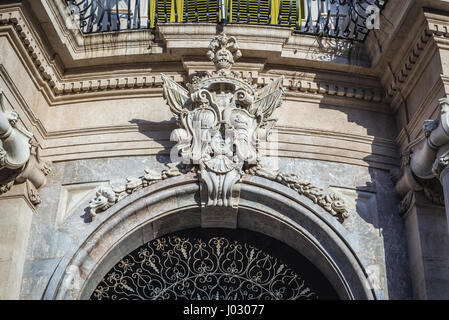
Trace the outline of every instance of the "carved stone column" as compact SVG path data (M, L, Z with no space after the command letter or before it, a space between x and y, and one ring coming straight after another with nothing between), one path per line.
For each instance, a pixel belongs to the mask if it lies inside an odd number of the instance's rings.
M439 119L426 121L423 128L424 136L412 142L409 148L409 153L404 155L403 169L396 185L396 191L399 196L403 197L399 210L404 219L407 235L408 249L414 298L419 299L449 299L449 275L447 271L449 267L449 171L449 101L445 99L440 99L441 114Z
M29 196L27 182L22 184L12 186L9 192L0 196L0 300L11 299L18 299L19 297L22 280L23 266L24 266L28 243L29 233L34 210L34 206Z
M409 161L410 171L407 175L412 175L424 181L439 178L443 185L446 204L446 215L449 221L449 208L448 204L449 198L449 186L443 181L447 180L445 169L449 163L449 100L445 98L440 99L441 112L439 120L426 120L423 128L425 136L421 141L411 148L410 160ZM403 177L397 185L403 184L404 178Z
M449 168L447 165L443 170L440 175L440 180L443 186L444 195L445 207L445 211L447 224L448 230L449 228ZM446 163L449 159L448 160L444 160ZM442 159L438 160L441 161L441 160Z
M403 217L407 236L408 252L413 292L414 298L422 300L431 299L449 299L449 293L447 289L449 285L449 276L447 267L449 262L449 256L448 252L449 244L449 238L445 221L445 211L443 206L430 202L423 192L418 192L412 191L407 196L409 204L407 210L403 213Z

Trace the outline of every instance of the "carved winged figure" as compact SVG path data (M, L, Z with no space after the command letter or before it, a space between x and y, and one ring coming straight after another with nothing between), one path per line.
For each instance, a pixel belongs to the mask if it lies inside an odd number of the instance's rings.
M180 127L172 132L171 139L177 142L175 152L185 164L199 165L201 179L206 184L209 197L207 205L232 206L232 188L242 177L243 169L257 164L259 156L258 151L258 141L271 130L275 122L271 117L276 108L280 106L284 90L282 86L283 77L275 80L259 92L238 74L230 71L235 62L241 55L235 38L220 34L213 39L209 47L208 56L214 63L216 67L216 72L208 72L204 77L196 77L195 83L188 85L189 91L176 83L166 75L161 75L164 83L164 96Z
M147 169L145 177L127 180L126 185L113 189L101 188L90 204L92 216L99 211L103 211L126 196L157 181L189 172L197 172L201 181L201 190L206 192L207 198L203 206L238 207L238 198L233 195L239 189L235 187L245 174L255 175L284 185L307 197L338 218L345 219L349 213L340 197L326 194L323 190L301 180L294 174L288 175L271 168L268 158L262 156L261 142L267 140L276 121L273 117L274 112L281 105L284 92L282 75L258 91L251 79L245 79L238 73L231 71L232 66L241 55L236 39L222 33L211 41L207 55L215 63L216 71L195 75L185 89L168 76L162 74L164 97L179 125L171 134L171 140L177 142L171 153L171 163L167 164L168 168L159 174ZM223 208L222 212L229 212L228 208ZM186 167L179 166L181 161Z

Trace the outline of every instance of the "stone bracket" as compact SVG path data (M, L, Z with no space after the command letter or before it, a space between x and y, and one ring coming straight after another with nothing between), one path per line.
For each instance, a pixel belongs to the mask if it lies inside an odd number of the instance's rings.
M240 196L241 183L236 183L232 190L232 206L207 206L208 196L207 187L205 183L200 181L200 188L201 210L201 226L204 228L217 227L235 229L237 228L238 209Z

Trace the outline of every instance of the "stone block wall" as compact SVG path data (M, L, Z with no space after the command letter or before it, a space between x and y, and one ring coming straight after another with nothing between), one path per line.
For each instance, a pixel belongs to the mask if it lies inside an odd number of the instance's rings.
M387 171L345 164L287 158L278 158L280 171L297 174L302 179L341 195L350 209L350 217L346 219L343 225L350 235L348 242L356 244L360 251L355 254L372 265L364 266L379 277L378 285L385 298L394 299L411 299L411 291L406 240L403 223L396 210L397 200L393 193L393 184ZM63 256L68 252L79 246L81 236L91 231L91 224L84 222L89 200L94 197L96 188L100 185L114 185L123 184L127 177L141 177L145 168L152 168L156 171L162 171L169 160L168 157L143 156L139 157L121 157L58 162L54 164L54 170L46 185L41 191L43 201L33 216L21 289L21 299L41 299L49 280Z

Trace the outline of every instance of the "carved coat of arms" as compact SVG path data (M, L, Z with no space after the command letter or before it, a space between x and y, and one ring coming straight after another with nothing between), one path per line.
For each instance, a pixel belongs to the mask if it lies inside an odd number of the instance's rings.
M90 203L90 218L99 212L104 211L128 195L134 192L159 181L193 171L197 172L201 181L201 203L209 209L202 211L202 225L222 226L235 227L239 195L233 196L244 174L259 176L286 186L307 197L341 221L348 217L349 213L342 199L335 194L330 194L293 174L286 174L263 164L264 157L262 143L267 141L276 121L272 118L273 112L280 106L284 92L282 76L258 91L251 79L245 79L239 74L230 70L234 63L241 55L235 38L221 34L213 38L209 46L208 55L215 65L217 71L194 75L191 82L187 84L187 89L172 81L169 77L162 75L164 96L180 127L172 132L170 140L178 142L171 152L171 163L166 164L168 168L159 173L147 168L145 175L139 178L128 178L126 184L114 188L102 186Z
M282 86L283 77L279 78L258 92L249 79L244 79L237 73L230 70L235 61L241 54L235 38L220 34L212 40L209 47L208 56L214 63L216 67L216 72L208 72L201 76L195 76L186 90L163 74L164 96L167 101L181 128L174 130L171 139L177 142L176 149L177 155L184 164L198 165L201 180L206 184L208 197L207 206L232 206L232 190L235 184L241 179L244 169L257 165L260 157L258 148L260 140L265 138L276 121L270 118L276 108L280 106L284 90Z

